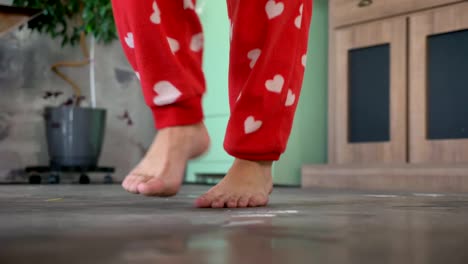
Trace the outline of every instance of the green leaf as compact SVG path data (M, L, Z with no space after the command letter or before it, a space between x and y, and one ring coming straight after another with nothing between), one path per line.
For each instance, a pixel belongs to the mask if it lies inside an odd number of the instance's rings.
M42 9L44 11L42 15L28 23L28 27L40 33L47 34L53 38L61 38L62 42L62 46L78 44L81 32L95 36L98 42L105 43L109 43L117 39L117 33L113 16L111 2L108 0L69 0L65 1L53 0L14 0L13 5L17 6ZM81 18L83 24L77 23L81 20L77 18Z

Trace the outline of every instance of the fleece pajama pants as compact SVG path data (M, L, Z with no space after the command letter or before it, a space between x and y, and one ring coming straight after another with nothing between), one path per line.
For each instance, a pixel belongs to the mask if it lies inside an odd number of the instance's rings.
M250 160L277 160L286 147L299 97L302 84L305 67L309 27L311 19L313 0L227 0L228 13L231 24L231 35L229 82L229 91L230 117L224 143L225 150L234 157ZM195 11L195 0L113 0L114 14L119 34L125 54L141 82L146 103L152 111L157 129L194 124L203 121L203 113L201 100L206 88L205 78L202 70L203 40L202 26Z

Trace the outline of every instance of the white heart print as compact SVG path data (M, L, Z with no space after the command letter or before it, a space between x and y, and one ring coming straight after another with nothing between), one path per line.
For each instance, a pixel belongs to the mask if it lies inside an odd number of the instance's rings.
M300 14L297 18L296 16L295 22L295 26L299 29L301 28L302 21L303 7L303 3L300 7L300 11L299 9Z
M255 120L254 116L250 116L245 120L244 125L244 131L246 134L250 134L257 131L261 128L262 124L262 121L256 120Z
M172 52L172 53L176 54L175 53L180 50L180 46L179 42L175 39L168 37L167 36L168 43Z
M296 97L294 93L293 93L291 89L289 89L288 92L286 101L285 106L287 107L291 106L295 103Z
M284 4L281 2L276 3L275 0L269 0L267 3L265 8L267 15L270 20L282 14L284 10Z
M184 0L184 9L190 9L195 10L195 6L193 2L193 0Z
M162 106L171 104L175 102L182 94L173 84L167 81L161 81L157 83L156 83L154 87L154 91L158 94L155 96L153 101L155 105Z
M125 38L125 42L129 48L133 49L135 46L134 47L134 42L133 33L129 32L129 34L128 32Z
M261 54L261 50L259 49L253 49L255 50L251 50L247 55L247 57L251 60L250 64L250 68L253 69L258 59Z
M204 41L204 37L203 33L200 33L196 34L192 37L190 45L190 49L195 52L198 52L202 50L203 49Z
M160 10L155 0L153 3L153 8L154 12L152 14L150 18L151 22L155 24L160 24L161 22L161 15Z
M302 20L302 15L298 15L300 16L296 17L295 22L295 26L299 29L301 28Z
M307 54L304 54L301 59L302 64L305 68L306 66L307 58Z
M276 74L272 80L267 80L265 84L267 90L271 92L278 93L278 94L281 93L284 84L284 80L283 76L278 74L277 76Z

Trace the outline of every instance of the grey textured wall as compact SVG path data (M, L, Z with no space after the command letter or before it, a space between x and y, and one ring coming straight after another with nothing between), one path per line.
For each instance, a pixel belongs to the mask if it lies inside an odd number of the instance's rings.
M4 38L0 39L0 181L22 180L25 175L20 171L26 166L39 164L44 165L48 163L45 137L44 124L42 113L45 106L59 104L72 94L70 87L50 71L50 67L54 62L66 60L79 60L81 56L79 49L71 47L61 48L59 42L42 35L26 30L11 32ZM139 160L155 134L150 112L144 104L138 81L123 55L119 42L115 43L109 46L96 46L96 64L97 106L108 109L107 131L100 162L104 166L113 166L117 168L116 178L121 179ZM64 70L82 86L85 96L89 97L89 68L85 67L81 69L68 69ZM57 100L46 100L42 97L46 91L63 91L64 95L60 96ZM134 123L131 127L125 121L118 118L127 109ZM10 1L0 1L0 3L6 3Z

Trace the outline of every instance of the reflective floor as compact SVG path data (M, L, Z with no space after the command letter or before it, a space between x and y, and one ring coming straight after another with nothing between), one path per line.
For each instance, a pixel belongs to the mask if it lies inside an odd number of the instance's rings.
M468 263L468 195L408 194L386 194L320 191L293 189L276 189L273 194L270 207L265 208L230 210L196 209L192 207L193 199L209 187L185 186L179 196L169 199L147 198L128 194L116 186L80 186L76 185L50 186L0 185L0 263L176 263L257 263L373 263Z

